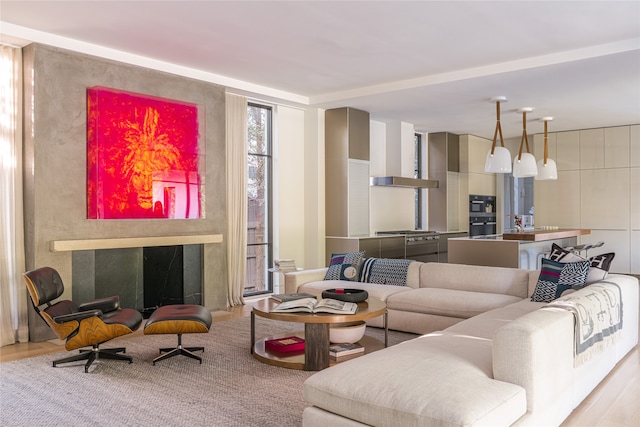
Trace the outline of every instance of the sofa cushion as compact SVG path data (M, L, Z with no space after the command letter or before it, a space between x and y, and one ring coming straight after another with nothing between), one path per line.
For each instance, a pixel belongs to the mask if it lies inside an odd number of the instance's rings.
M537 302L550 302L561 296L563 292L575 286L582 286L585 284L590 264L588 260L566 263L558 262L542 258L542 265L538 281L531 300Z
M304 382L304 395L308 403L325 410L368 425L385 426L407 426L430 425L453 426L510 425L526 412L526 397L522 387L492 379L491 344L489 340L435 333L427 335L339 364L315 374Z
M586 281L586 285L606 278L612 262L616 254L612 252L594 256L588 259L590 263L590 267ZM584 261L586 259L553 243L552 246L552 250L549 256L551 260L565 263L568 262Z
M494 309L462 321L445 329L445 332L456 334L465 335L489 339L492 339L498 328L524 315L547 305L547 303L533 302L528 299L525 299L518 302L499 308Z
M389 297L387 304L389 309L455 317L466 319L484 312L522 300L522 298L509 295L448 289L428 288L420 288L403 293L395 294Z
M325 280L335 280L358 281L359 277L360 269L364 255L364 251L360 252L356 252L339 254L332 254L329 266L325 276Z
M477 266L458 264L436 263L422 263L420 270L420 287L449 289L510 295L523 299L529 296L528 292L529 270L512 268Z
M376 298L386 302L389 296L398 293L410 291L413 289L409 287L394 286L345 281L333 280L324 280L322 281L318 281L306 283L302 285L298 288L297 292L306 292L320 297L323 291L328 289L341 288L362 289L367 291L370 297Z

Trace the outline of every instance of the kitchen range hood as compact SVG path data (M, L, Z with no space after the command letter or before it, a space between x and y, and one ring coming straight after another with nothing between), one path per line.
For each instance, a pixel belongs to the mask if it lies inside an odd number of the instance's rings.
M370 185L373 186L395 187L408 188L438 188L439 184L438 180L431 180L394 176L386 176L382 177L370 177Z

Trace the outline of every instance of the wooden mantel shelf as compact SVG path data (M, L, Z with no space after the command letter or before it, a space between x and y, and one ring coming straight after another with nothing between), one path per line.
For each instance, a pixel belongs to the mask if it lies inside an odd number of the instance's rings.
M50 242L50 252L57 252L108 249L141 247L164 246L220 243L224 240L222 234L212 234L210 235L192 235L170 236L146 237L118 238L94 239L72 240L59 240Z
M538 230L515 233L503 233L503 240L537 241L542 241L567 238L591 234L591 230L587 229L559 229L555 230Z

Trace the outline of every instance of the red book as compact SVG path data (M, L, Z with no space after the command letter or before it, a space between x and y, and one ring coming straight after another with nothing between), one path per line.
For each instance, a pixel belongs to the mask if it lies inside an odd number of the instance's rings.
M289 337L267 340L265 342L265 348L268 350L278 352L291 352L304 350L304 339L300 338L296 336L289 336Z

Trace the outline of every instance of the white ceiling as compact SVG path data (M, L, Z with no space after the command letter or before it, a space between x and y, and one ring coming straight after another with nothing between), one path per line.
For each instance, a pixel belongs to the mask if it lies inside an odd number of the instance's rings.
M502 125L505 137L519 137L522 132L522 119L516 108L535 107L529 115L529 133L542 132L542 116L555 116L549 131L580 129L640 123L640 1L313 1L0 1L0 40L20 44L33 41L154 66L219 83L241 92L289 104L300 104L328 108L348 106L369 111L373 120L413 122L417 131L433 132L444 131L492 138L495 127L495 107L488 98L504 94L510 101L502 106Z

